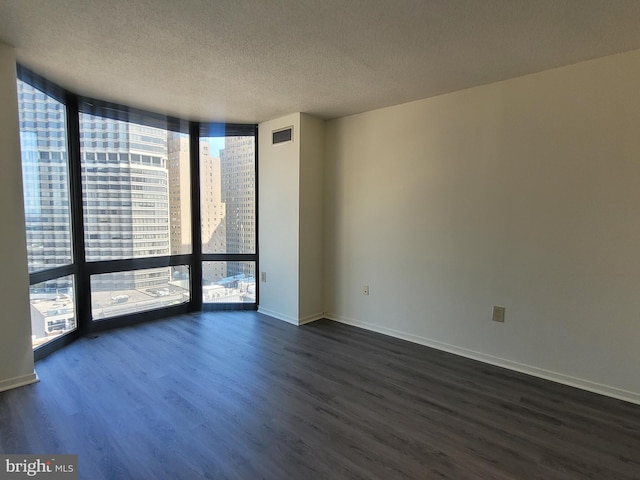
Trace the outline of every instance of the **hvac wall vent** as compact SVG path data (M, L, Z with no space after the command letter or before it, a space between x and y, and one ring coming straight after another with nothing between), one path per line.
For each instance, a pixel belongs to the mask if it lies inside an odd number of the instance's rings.
M293 127L291 126L283 129L276 130L272 131L272 144L277 145L287 143L291 143L293 140Z

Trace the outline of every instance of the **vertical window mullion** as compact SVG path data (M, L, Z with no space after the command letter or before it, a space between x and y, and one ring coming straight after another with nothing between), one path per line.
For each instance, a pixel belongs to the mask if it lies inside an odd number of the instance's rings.
M255 216L254 218L255 250L254 252L256 256L255 265L255 273L256 277L255 288L256 309L259 304L260 296L260 279L259 250L259 240L258 236L259 232L259 192L258 163L258 147L259 143L258 132L259 132L257 124L254 128L255 148L254 165L254 186L255 190L254 205Z
M70 175L70 191L72 226L72 240L74 265L76 269L76 298L78 325L81 334L86 333L91 315L89 276L86 269L82 188L82 174L80 156L80 135L78 101L76 95L66 94L68 159Z
M191 166L190 170L191 180L192 236L191 286L191 296L190 311L200 311L202 308L202 257L201 224L200 180L200 124L197 122L190 122L189 127L190 149L190 158Z

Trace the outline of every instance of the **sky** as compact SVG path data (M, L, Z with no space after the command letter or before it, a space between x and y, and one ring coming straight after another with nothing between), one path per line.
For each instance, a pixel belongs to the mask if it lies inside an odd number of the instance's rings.
M225 148L225 137L208 137L210 154L215 157L219 157L221 149Z

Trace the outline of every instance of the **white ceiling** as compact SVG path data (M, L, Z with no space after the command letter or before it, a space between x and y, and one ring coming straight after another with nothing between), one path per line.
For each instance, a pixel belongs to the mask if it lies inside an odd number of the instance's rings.
M598 57L640 48L640 0L198 0L0 0L0 41L16 47L18 62L74 92L189 119L255 123L300 110L324 118L333 118L501 80Z

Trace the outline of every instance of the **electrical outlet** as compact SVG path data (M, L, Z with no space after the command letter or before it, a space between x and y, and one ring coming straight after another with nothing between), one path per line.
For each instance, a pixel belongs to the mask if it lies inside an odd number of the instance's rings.
M499 306L493 306L493 318L492 316L493 321L504 323L505 321L505 307Z
M261 281L264 283L266 283L267 279L267 276L266 272L261 272Z
M363 295L369 295L369 285L363 285L363 287L362 291Z

